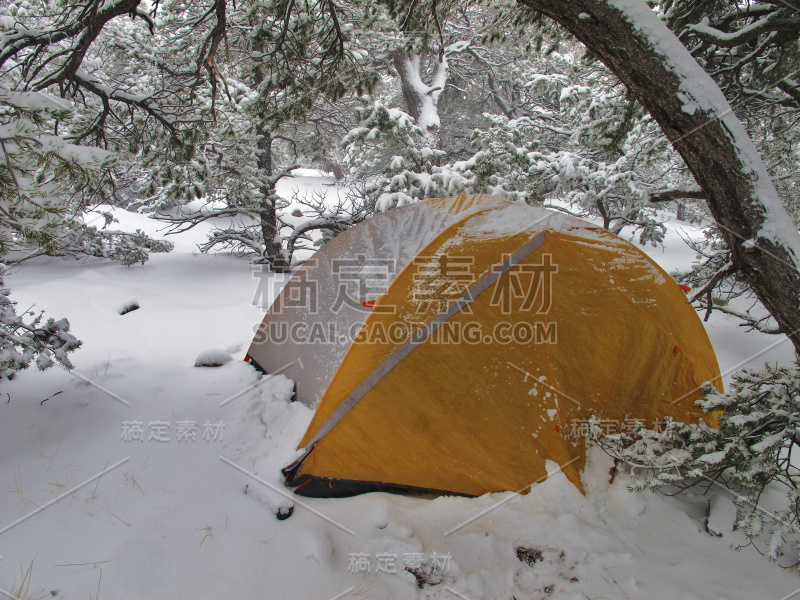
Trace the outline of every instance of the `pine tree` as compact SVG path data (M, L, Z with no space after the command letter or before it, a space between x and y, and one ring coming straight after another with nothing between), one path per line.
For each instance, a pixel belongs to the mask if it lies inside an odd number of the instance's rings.
M226 90L217 106L218 116L202 143L196 144L197 154L182 167L187 174L174 178L174 165L160 165L161 178L152 177L146 193L155 193L154 198L171 197L174 201L148 200L146 206L157 208L156 217L173 225L173 232L185 231L201 222L226 217L227 226L215 229L200 250L226 249L281 271L289 268L299 232L285 223L281 215L289 202L276 192L277 183L298 167L296 150L289 160L280 160L288 148L309 150L316 127L336 126L331 103L373 88L378 75L367 67L369 57L364 45L370 33L359 30L356 23L363 17L355 7L311 0L245 2L234 8L226 7L225 28L226 54L218 57L216 65ZM335 218L329 213L325 219L314 213L303 228L303 235L317 228L327 228ZM197 182L189 195L176 186L177 182ZM202 202L190 204L197 197Z
M0 265L0 380L13 378L16 373L29 367L34 362L39 370L45 370L57 363L68 369L73 369L67 355L80 347L81 343L70 332L70 325L66 319L55 320L51 318L45 320L42 312L36 313L30 310L17 315L15 303L10 299L10 291L5 287L3 279L4 266Z
M768 364L761 370L746 369L735 374L729 392L719 393L708 383L704 388L704 399L696 403L702 410L719 415L718 429L705 424L691 425L669 421L662 432L640 428L636 436L616 435L599 438L599 445L632 469L633 489L679 491L694 488L707 489L716 485L727 487L734 492L738 509L736 525L770 560L778 560L786 549L800 550L800 470L792 463L800 443L800 365L781 366ZM785 500L778 508L763 505L767 488L781 491Z

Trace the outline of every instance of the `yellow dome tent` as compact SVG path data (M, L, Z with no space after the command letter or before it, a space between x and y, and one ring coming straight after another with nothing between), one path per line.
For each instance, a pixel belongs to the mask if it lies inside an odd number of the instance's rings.
M312 496L341 496L373 490L431 491L473 496L505 490L522 491L546 476L545 461L553 460L579 489L585 450L585 430L590 417L609 432L631 427L636 419L653 429L667 417L695 423L702 414L693 405L705 380L720 385L719 367L703 326L676 282L636 247L597 226L563 214L487 196L434 199L387 211L337 236L297 270L266 315L249 350L247 358L268 373L284 372L296 382L296 398L317 408L299 447L304 453L283 471L296 493Z

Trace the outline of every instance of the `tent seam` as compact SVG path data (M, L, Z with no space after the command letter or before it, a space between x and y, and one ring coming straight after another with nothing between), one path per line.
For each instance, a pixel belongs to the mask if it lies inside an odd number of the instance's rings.
M497 264L483 277L446 308L420 329L425 331L424 337L420 338L414 335L391 354L349 395L337 407L320 427L305 448L309 451L330 432L358 402L362 399L396 366L418 346L422 344L445 322L470 303L480 294L485 291L511 269L541 247L545 241L545 234L541 231L503 261ZM376 374L380 374L378 378L371 382Z

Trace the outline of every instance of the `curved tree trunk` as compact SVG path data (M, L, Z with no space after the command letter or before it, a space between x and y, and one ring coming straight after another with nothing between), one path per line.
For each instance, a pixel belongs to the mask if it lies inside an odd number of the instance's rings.
M800 235L782 204L757 151L716 84L643 0L517 0L521 4L542 13L565 27L608 66L652 115L682 157L705 194L709 208L729 246L736 266L748 278L755 293L793 342L796 352L800 355Z

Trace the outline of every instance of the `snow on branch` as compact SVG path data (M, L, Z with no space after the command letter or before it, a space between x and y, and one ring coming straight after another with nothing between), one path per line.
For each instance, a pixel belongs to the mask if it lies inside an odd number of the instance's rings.
M764 33L771 32L797 36L800 32L800 18L794 17L788 17L776 12L760 19L733 32L726 32L712 27L707 16L703 17L699 23L688 25L686 30L692 32L705 41L720 47L731 48L752 42Z

